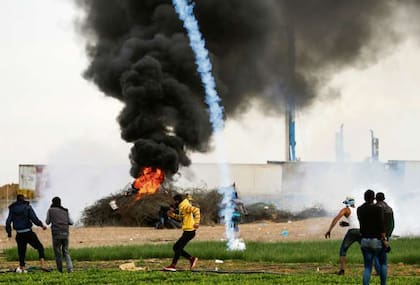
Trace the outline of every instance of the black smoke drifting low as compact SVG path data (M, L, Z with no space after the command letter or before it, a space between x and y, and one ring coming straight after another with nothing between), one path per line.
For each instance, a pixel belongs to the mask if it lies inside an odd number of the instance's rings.
M310 105L316 98L320 88L336 72L350 66L363 67L375 62L385 53L391 50L402 36L393 27L393 16L400 2L393 0L260 0L196 0L195 13L211 56L217 86L227 118L240 115L255 98L269 111L277 112L284 111L288 102L293 102L297 109ZM136 177L143 166L153 166L162 168L168 176L178 171L179 165L189 166L188 151L208 152L211 128L203 91L186 33L169 0L75 0L86 14L80 24L81 30L88 40L87 49L89 64L84 76L92 81L107 95L122 101L125 105L118 118L123 139L134 144L130 156L132 163L131 176ZM415 2L410 1L411 5L418 6Z

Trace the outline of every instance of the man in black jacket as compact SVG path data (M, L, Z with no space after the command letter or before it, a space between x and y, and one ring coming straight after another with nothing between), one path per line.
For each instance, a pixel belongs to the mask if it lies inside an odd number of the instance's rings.
M393 209L384 201L385 197L384 193L380 192L377 192L375 197L377 206L382 208L384 212L384 220L386 237L389 242L390 238L394 229L395 222L394 220ZM380 266L377 258L375 258L375 268L379 276L380 269Z
M389 248L389 244L386 238L385 229L384 216L383 209L374 204L375 192L369 189L364 194L365 203L356 209L360 225L361 243L361 248L363 255L364 262L363 285L369 285L374 257L378 258L380 269L379 273L381 281L381 285L385 285L387 276L387 249Z
M73 268L72 261L69 252L69 225L73 225L73 222L69 215L68 209L62 207L61 203L61 199L59 197L55 197L52 199L52 203L47 213L46 222L47 225L51 224L52 240L53 248L55 256L57 268L58 272L63 272L62 261L62 257L64 256L66 263L68 272L72 272Z
M19 194L16 201L9 206L9 213L6 222L6 231L9 239L12 235L12 230L11 223L16 231L16 240L18 249L19 261L19 266L15 272L27 272L25 268L25 260L27 244L29 244L38 251L41 269L45 271L50 271L45 268L45 259L44 248L37 236L32 230L32 225L34 224L40 227L44 230L46 230L46 226L39 220L29 202L25 200L23 195Z
M395 223L394 219L393 210L385 201L385 197L384 193L380 192L378 192L375 197L376 201L376 205L382 208L384 212L384 216L385 230L387 240L389 241L390 238L394 229Z

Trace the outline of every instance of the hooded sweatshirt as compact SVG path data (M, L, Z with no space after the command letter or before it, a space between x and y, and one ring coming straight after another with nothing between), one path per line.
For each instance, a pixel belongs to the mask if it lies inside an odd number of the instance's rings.
M68 210L67 209L60 206L51 206L47 212L46 223L48 226L51 222L51 231L53 236L56 237L68 237L69 233L69 225L73 225L73 222L69 216Z
M6 231L9 237L11 237L11 233L12 229L11 225L13 222L13 227L17 233L22 233L31 231L32 225L34 224L41 227L43 226L42 222L38 218L35 213L33 209L30 205L28 201L17 201L9 206L9 214L6 221Z
M174 213L169 217L182 221L182 230L185 231L195 231L194 224L199 224L200 222L200 209L191 205L188 199L184 199L179 205L178 207L179 211L179 215Z

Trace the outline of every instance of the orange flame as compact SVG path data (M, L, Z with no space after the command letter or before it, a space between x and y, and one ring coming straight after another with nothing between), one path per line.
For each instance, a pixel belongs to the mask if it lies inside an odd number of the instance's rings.
M135 199L136 201L142 198L142 196L156 193L164 179L164 173L160 168L144 167L138 178L134 181L133 185L138 191Z

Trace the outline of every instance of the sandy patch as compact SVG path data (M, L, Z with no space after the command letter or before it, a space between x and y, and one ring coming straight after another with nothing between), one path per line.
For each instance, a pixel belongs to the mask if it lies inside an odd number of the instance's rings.
M179 238L181 231L180 229L162 229L158 230L153 228L139 227L71 227L70 240L70 247L74 248L104 246L117 245L130 245L152 243L172 242ZM333 218L324 216L323 218L314 218L298 221L291 221L283 223L275 223L265 221L240 225L240 237L246 241L263 241L268 242L291 241L314 240L320 240L324 239L324 234ZM225 229L224 225L217 225L215 226L201 226L197 232L195 240L206 241L219 241L225 239ZM0 250L16 246L14 238L16 232L13 232L13 238L8 240L4 227L2 225L0 229L3 233L0 239ZM50 247L51 241L51 234L49 228L45 231L35 226L34 229L44 246ZM337 226L333 231L331 235L331 239L341 239L346 230Z

